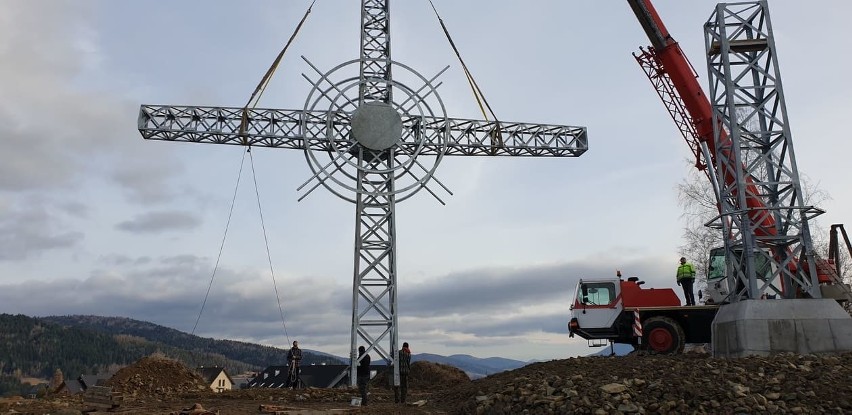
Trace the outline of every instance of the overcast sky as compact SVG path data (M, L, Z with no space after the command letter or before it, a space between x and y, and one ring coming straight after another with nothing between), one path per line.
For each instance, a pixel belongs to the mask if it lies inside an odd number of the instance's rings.
M189 332L195 324L218 255L244 150L240 147L144 141L136 129L139 104L242 106L299 21L310 1L85 1L5 0L0 5L0 310L34 316L84 314L131 317ZM631 54L648 43L626 2L613 0L481 1L433 0L468 66L500 120L588 126L590 150L580 158L445 158L436 174L454 193L443 207L424 191L397 206L398 275L400 340L410 342L414 352L506 357L523 360L563 358L593 352L582 339L567 337L568 305L578 278L610 277L618 268L657 287L672 287L683 225L675 187L691 170L687 146ZM283 347L297 339L304 348L348 355L355 207L321 188L299 203L296 188L310 177L302 151L258 148L252 152L275 277L285 317L286 333L278 309L249 166L245 167L224 249L196 334ZM823 225L847 221L852 200L846 173L852 146L843 124L852 112L852 81L849 77L852 2L775 0L769 3L799 170L832 198L823 204ZM303 55L324 71L358 56L359 1L319 0L259 106L301 110L310 87L300 74L313 71L299 56ZM482 118L459 65L427 1L409 0L391 4L392 57L429 77L450 64L439 91L451 117ZM657 9L707 86L702 27L716 2L656 0Z

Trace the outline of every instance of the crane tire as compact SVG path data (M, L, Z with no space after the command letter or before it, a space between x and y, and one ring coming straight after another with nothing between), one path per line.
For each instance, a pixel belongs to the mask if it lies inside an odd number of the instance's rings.
M661 316L656 316L648 319L642 324L643 338L643 342L645 346L651 353L660 354L677 354L682 353L685 345L685 335L681 326L672 318Z

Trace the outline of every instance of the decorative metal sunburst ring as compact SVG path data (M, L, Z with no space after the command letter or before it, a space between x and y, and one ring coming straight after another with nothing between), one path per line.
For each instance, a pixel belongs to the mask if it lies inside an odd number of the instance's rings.
M449 135L446 110L434 82L446 68L429 80L408 66L392 61L391 66L394 76L393 80L367 78L363 81L371 88L387 91L393 99L388 102L377 100L360 99L361 80L358 71L362 61L357 59L340 64L324 74L311 65L320 77L315 81L303 75L312 85L304 106L302 125L303 133L311 125L318 125L316 118L309 122L308 117L324 117L325 132L311 136L325 137L319 141L305 144L305 156L317 182L314 189L320 184L339 197L354 203L356 194L386 197L392 195L396 201L405 200L426 186L432 177L446 150ZM402 79L415 86L409 86L398 79ZM378 61L365 60L365 65Z

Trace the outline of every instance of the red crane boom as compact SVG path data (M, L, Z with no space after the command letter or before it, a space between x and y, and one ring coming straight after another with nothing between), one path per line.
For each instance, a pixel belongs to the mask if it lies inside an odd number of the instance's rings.
M714 172L717 167L717 148L714 137L714 128L711 104L698 82L694 69L678 44L670 34L649 0L627 0L651 42L651 47L635 56L657 88L658 93L696 156L696 167L703 170L709 165ZM755 225L754 232L757 237L777 235L775 221L767 209L754 182L750 177L746 177L745 202L749 217ZM723 148L729 148L730 140L727 133L720 125L719 139ZM705 165L702 161L700 142L706 143L711 159ZM723 176L726 185L734 185L737 177L733 174L718 174L714 177ZM733 167L722 167L728 169Z

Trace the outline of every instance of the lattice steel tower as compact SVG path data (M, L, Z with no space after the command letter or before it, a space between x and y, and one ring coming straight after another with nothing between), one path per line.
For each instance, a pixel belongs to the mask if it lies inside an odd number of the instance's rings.
M786 111L780 73L767 1L718 4L704 27L710 87L709 98L712 104L717 161L716 168L723 236L725 243L731 301L760 298L764 294L779 294L787 298L805 295L820 299L815 259L808 220L823 212L811 206L805 206Z
M426 185L433 181L447 190L433 175L443 156L504 156L577 157L588 149L585 127L471 120L449 118L437 90L436 80L447 68L428 79L411 68L391 59L389 1L362 0L360 57L323 72L305 59L317 77L303 76L313 85L302 109L294 110L184 106L141 105L138 129L145 139L302 149L313 174L300 190L312 183L305 195L321 185L336 195L356 205L350 361L350 383L355 384L358 359L356 352L358 342L390 363L396 361L398 346L398 322L395 205L424 188L438 198ZM394 365L394 382L398 385L398 365Z

